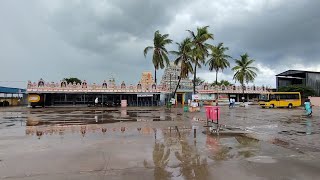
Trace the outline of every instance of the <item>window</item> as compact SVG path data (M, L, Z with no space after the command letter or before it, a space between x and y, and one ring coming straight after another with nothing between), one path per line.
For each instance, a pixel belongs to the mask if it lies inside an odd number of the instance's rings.
M286 94L281 94L279 95L278 95L280 99L288 99Z
M275 94L271 94L270 96L270 100L276 100L276 95Z
M276 96L279 96L280 99L299 99L299 95L297 94L280 94Z

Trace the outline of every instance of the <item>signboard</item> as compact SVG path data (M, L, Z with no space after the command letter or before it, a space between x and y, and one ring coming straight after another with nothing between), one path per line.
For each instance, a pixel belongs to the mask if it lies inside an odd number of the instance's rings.
M219 94L219 102L229 102L228 94Z
M199 95L197 94L193 94L192 96L192 100L199 100Z
M28 97L28 101L34 103L35 103L40 101L40 96L35 94L30 94Z
M137 94L137 97L153 97L153 94Z
M215 96L216 98L215 94L201 94L201 95L200 99L203 100L215 100Z

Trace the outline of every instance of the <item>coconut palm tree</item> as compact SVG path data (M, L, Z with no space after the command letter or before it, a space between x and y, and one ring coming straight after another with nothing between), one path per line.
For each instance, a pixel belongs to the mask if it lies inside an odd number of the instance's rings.
M192 57L191 56L192 45L191 40L190 38L186 38L180 43L176 43L178 46L178 51L171 51L171 53L177 56L176 60L174 61L175 65L179 65L181 69L180 72L180 74L178 82L172 97L175 97L175 95L180 84L181 79L187 78L189 74L189 73L193 73L193 69L191 61Z
M196 92L195 87L197 67L201 68L201 64L203 64L205 63L205 59L208 55L208 46L210 46L206 43L208 39L213 39L213 34L209 33L208 30L209 26L206 26L202 27L198 27L196 33L190 30L186 30L190 33L191 37L191 40L193 45L192 56L192 62L194 65L194 69L193 67L194 72L193 85L193 93L195 94Z
M243 97L244 97L244 83L246 83L253 82L255 78L257 75L258 69L251 65L256 61L253 59L249 59L249 55L246 53L240 56L241 58L235 60L236 66L231 69L235 72L233 78L235 81L239 81L242 87L242 91ZM243 99L243 104L244 102L244 98Z
M216 74L216 78L215 83L217 86L218 82L218 73L220 69L222 71L230 66L228 59L232 57L224 53L230 48L223 46L223 43L219 43L218 46L211 46L210 48L211 52L209 55L209 59L206 63L206 65L209 65L209 70L211 71L215 70Z
M172 43L172 40L168 38L170 36L167 34L163 34L165 35L160 34L159 30L157 30L156 32L155 30L153 42L154 44L153 46L149 46L144 49L144 54L145 58L147 54L150 50L153 50L153 55L152 60L155 70L155 83L157 83L156 72L159 68L163 69L165 67L165 63L167 66L169 63L168 52L165 46Z

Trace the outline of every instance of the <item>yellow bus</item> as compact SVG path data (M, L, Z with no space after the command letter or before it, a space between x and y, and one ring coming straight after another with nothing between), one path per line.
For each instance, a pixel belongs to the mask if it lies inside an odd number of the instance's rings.
M269 92L271 93L262 94L260 95L259 100L259 105L263 108L267 107L271 108L280 107L286 107L290 108L294 107L301 106L301 94L298 92Z

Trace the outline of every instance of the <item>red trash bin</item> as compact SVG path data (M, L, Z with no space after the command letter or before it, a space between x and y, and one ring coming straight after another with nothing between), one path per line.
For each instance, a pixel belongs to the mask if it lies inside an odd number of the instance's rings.
M220 107L218 106L205 106L206 115L207 119L209 119L213 121L216 121L220 119Z
M211 117L210 115L211 118L210 119L214 121L216 121L220 119L220 107L218 106L212 106L211 109Z

